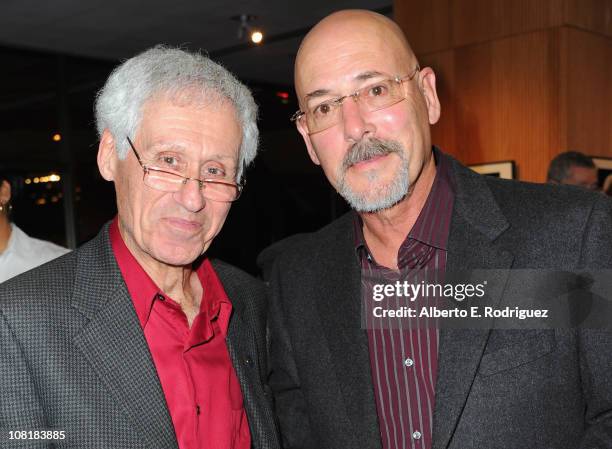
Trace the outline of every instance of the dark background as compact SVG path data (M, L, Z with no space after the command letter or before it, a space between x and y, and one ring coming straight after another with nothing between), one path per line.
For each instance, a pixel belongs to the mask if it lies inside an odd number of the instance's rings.
M114 67L122 60L159 43L175 45L194 51L203 51L228 68L250 87L260 108L260 153L246 173L246 186L242 196L233 206L221 234L215 240L208 253L255 273L255 258L263 248L289 235L316 230L346 211L348 207L329 185L320 169L310 161L301 138L289 118L298 107L292 85L292 67L299 42L310 27L330 12L348 7L363 7L391 15L391 6L385 1L314 1L310 6L298 5L291 12L283 2L210 2L204 6L190 0L181 3L182 12L164 10L164 5L151 2L146 11L137 9L138 2L129 1L108 10L112 3L94 1L86 8L76 1L67 0L52 6L31 2L0 4L0 171L11 175L13 191L13 221L30 235L74 248L95 236L103 224L117 214L113 185L100 177L96 163L97 139L93 114L94 97ZM245 11L256 16L252 24L264 30L264 44L258 47L237 37L238 23L232 18ZM60 181L41 181L52 174L60 176ZM57 142L53 137L56 133L62 136Z
M97 91L114 66L114 62L4 48L0 50L1 60L13 59L22 68L8 71L20 82L36 86L35 92L13 90L4 94L4 103L14 102L12 107L0 112L2 132L14 134L21 151L12 160L2 159L3 170L12 174L13 196L13 219L27 234L68 246L66 231L66 178L68 173L73 173L76 241L78 246L96 235L102 224L116 214L114 186L101 178L96 164L97 138L93 116L93 102ZM246 186L242 196L232 207L224 228L213 244L209 253L254 273L256 255L269 244L291 234L318 229L347 208L339 196L330 188L321 171L309 159L300 136L288 118L298 107L291 86L247 81L260 107L260 125L261 136L260 153L246 174ZM44 91L52 90L57 80L50 80L42 74L57 73L60 63L70 90L65 105L58 104L57 98L44 98ZM62 180L35 183L35 178L58 174ZM29 153L30 145L36 145L36 158ZM62 135L60 142L52 139L56 132Z

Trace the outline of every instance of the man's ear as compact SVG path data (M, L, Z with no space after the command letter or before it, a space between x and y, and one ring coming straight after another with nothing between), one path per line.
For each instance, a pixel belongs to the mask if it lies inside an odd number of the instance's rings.
M310 137L308 133L307 125L303 119L302 120L298 119L295 123L299 132L303 138L304 141L307 148L308 153L312 161L317 165L321 165L319 160L313 147Z
M424 96L427 106L429 123L433 125L439 120L441 112L441 108L436 89L436 79L434 71L429 67L424 67L420 73L420 88Z
M9 182L7 180L3 180L0 184L0 204L5 204L11 201L11 186Z
M117 155L114 138L108 129L105 129L102 134L99 145L97 160L99 170L103 178L108 181L112 181L115 179L118 156Z

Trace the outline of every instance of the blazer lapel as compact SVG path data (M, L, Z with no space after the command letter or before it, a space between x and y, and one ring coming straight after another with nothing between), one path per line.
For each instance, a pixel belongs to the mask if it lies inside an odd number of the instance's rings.
M347 214L326 245L321 245L324 249L318 260L321 264L321 282L318 288L317 307L329 350L332 356L333 368L338 384L340 396L343 400L349 420L354 424L352 430L356 447L381 448L379 427L372 382L367 333L361 326L361 273L355 252L352 225L352 214Z
M266 403L262 393L261 382L253 360L257 357L257 351L254 341L254 337L250 328L238 313L234 313L229 324L226 340L228 350L235 372L240 384L244 402L244 406L251 424L253 445L254 448L270 448L270 440L261 429L253 424L258 421L262 422L266 420L272 423L274 420L270 409L261 405ZM234 304L236 296L228 294Z
M238 284L232 276L232 272L227 270L222 264L212 261L213 266L223 285L224 289L232 304L233 312L228 328L226 339L228 351L243 394L244 406L251 423L251 436L254 448L268 448L277 447L271 435L266 434L265 427L252 425L257 422L268 422L273 429L274 418L271 409L263 404L267 404L267 400L263 395L262 381L256 368L255 360L260 360L260 365L265 362L265 354L261 354L257 351L265 351L265 348L258 349L256 344L254 331L248 321L244 318L248 312L249 293L244 292L244 286ZM254 315L252 319L258 319Z
M108 234L108 226L105 226L97 237L82 250L78 261L72 305L90 320L74 340L75 344L82 352L115 401L119 404L143 442L151 449L178 447L171 419L153 361L128 292L113 255Z
M216 272L222 282L224 289L232 304L233 310L226 337L226 341L233 365L240 382L244 394L246 389L252 393L253 386L261 382L255 370L248 368L253 366L253 362L258 355L253 330L248 323L243 318L245 312L244 299L240 288L215 264L213 264Z
M482 280L482 270L487 270L486 275L487 283L485 300L491 305L498 303L502 295L507 279L508 271L513 261L513 254L496 244L496 239L507 229L508 224L493 197L483 177L475 175L452 159L456 194L448 246L447 273L476 269L481 270L479 280L477 271L468 282ZM433 429L433 449L448 448L466 402L488 339L490 329L482 325L480 329L441 329L438 362L438 371ZM479 322L483 325L492 323Z

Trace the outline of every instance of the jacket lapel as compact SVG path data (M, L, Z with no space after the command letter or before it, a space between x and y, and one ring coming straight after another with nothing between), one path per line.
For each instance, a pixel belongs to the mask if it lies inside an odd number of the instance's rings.
M352 224L353 214L346 214L326 243L322 245L323 250L318 259L321 264L321 282L318 288L317 307L324 331L340 393L349 419L353 423L352 432L356 447L381 448L379 428L371 375L367 333L361 326L361 274L355 251Z
M499 302L505 286L509 269L513 261L513 255L497 243L496 239L508 228L508 224L492 195L483 177L476 175L451 159L453 169L456 194L448 246L447 273L469 270L481 270L468 276L467 282L477 282L482 281L483 270L496 270L486 272L487 286L485 299L490 306ZM490 331L482 325L480 329L441 329L438 362L438 371L433 429L433 449L448 448L466 402L485 348ZM481 321L481 325L492 324Z
M72 305L90 320L74 340L75 344L82 352L115 401L119 404L142 441L151 449L178 447L172 423L157 373L130 297L113 255L108 234L108 226L105 226L97 237L81 249L79 256Z
M265 348L259 349L256 344L254 331L248 321L244 318L248 312L249 293L245 292L245 287L237 283L232 276L232 272L226 269L224 265L212 260L213 266L223 286L226 293L232 304L233 312L228 328L226 340L228 350L235 372L240 384L244 400L244 406L250 421L252 444L254 448L262 449L276 447L274 439L264 431L265 427L253 425L257 422L269 422L273 428L274 419L271 409L267 405L267 400L263 395L262 381L256 368L255 360L259 360L259 365L265 364L265 355L259 352L265 352ZM253 319L257 319L257 317L252 313Z

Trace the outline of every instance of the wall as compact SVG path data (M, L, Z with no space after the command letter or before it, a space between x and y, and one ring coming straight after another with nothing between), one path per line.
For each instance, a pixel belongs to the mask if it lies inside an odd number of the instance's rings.
M555 155L568 149L575 149L593 155L612 157L612 0L432 0L428 2L408 0L394 0L394 17L406 34L422 66L432 66L437 74L438 91L442 105L442 119L432 130L434 142L467 164L507 160L515 160L519 179L538 182L544 181L548 163Z

